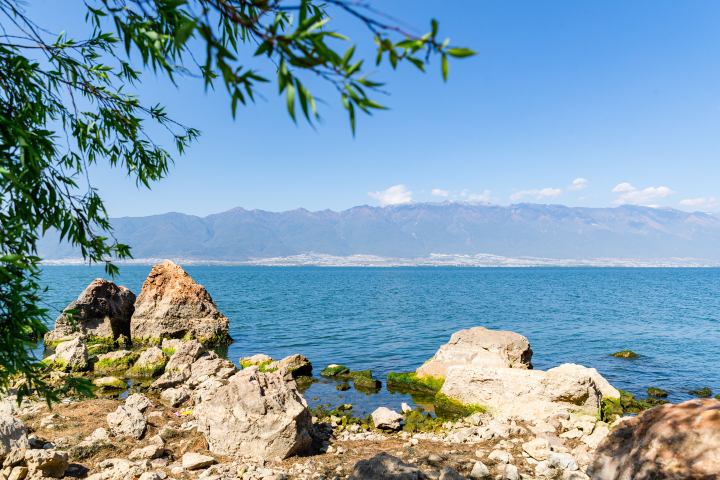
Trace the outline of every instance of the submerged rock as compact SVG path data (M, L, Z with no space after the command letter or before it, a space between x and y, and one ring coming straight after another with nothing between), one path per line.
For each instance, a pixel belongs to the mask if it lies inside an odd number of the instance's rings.
M81 336L85 336L106 342L113 342L122 335L129 336L131 318L134 311L135 296L130 290L123 286L118 286L112 282L98 278L91 283L80 295L77 300L69 304L64 311L77 310L72 316L75 326L71 322L68 313L60 314L55 323L55 329L47 333L44 338L45 345L52 347L59 343Z
M636 359L640 357L640 356L631 350L626 350L618 352L609 355L609 356L621 358L625 358Z
M239 361L241 368L246 368L250 366L258 366L270 364L274 361L270 356L262 354L257 354L252 356L240 358Z
M688 394L693 395L703 398L708 398L712 396L712 392L710 388L708 387L703 387L703 388L696 390L690 390Z
M205 288L198 284L179 266L168 260L161 264L155 265L145 282L135 304L135 309L131 323L131 336L133 341L154 343L164 338L196 339L206 345L226 345L232 342L229 333L229 320L217 310L215 303Z
M490 330L484 327L475 327L470 329L458 331L452 335L450 341L441 347L433 357L416 371L418 377L446 378L446 372L449 367L467 365L500 368L532 369L531 359L533 353L527 338L514 332Z
M668 392L662 389L654 387L651 387L647 389L647 394L653 397L664 398L668 397Z
M596 453L586 472L594 479L612 479L655 480L685 478L720 478L720 428L720 402L713 399L696 399L675 405L663 405L643 412L637 416L622 421L597 448Z
M128 385L123 381L116 377L104 377L93 380L93 384L101 390L122 390L127 389Z
M279 457L283 459L306 449L312 442L310 434L312 430L311 416L304 398L299 393L291 374L285 367L275 372L260 372L257 367L250 367L237 373L229 379L228 385L219 388L211 400L202 402L195 410L194 414L198 421L198 431L204 434L212 452L224 455L262 456L266 458Z
M320 375L326 377L335 377L344 375L349 373L350 369L344 365L330 364L320 372Z

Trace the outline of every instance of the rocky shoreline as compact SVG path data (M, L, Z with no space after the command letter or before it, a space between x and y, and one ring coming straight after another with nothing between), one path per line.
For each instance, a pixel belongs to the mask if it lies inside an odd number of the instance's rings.
M104 399L79 399L69 392L51 412L39 399L25 398L19 406L11 391L0 401L0 480L55 478L85 478L93 480L226 480L231 478L279 480L440 479L606 479L717 478L720 472L720 400L698 399L675 405L663 404L661 389L648 390L654 397L639 401L612 386L595 369L569 363L544 371L533 369L530 342L522 335L477 327L457 332L417 371L389 374L386 387L422 396L437 415L403 404L394 409L383 407L364 417L355 414L352 404L309 408L301 392L316 379L310 359L298 354L277 361L264 354L239 359L239 367L206 348L228 339L226 318L218 311L208 293L178 266L168 261L154 267L137 299L129 290L98 278L68 307L44 341L56 352L43 361L48 382L61 382L69 375L91 379ZM371 392L382 386L369 370L354 371L343 365L331 364L319 372L320 377L336 381L340 390L351 387ZM124 400L116 397L123 391L130 393Z

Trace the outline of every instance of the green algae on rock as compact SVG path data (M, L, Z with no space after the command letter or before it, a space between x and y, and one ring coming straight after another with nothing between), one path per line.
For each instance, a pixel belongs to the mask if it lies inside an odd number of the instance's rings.
M95 373L103 373L128 370L139 358L141 353L124 350L120 350L107 353L99 356L98 361L94 366Z
M125 373L126 376L134 378L151 378L162 374L170 358L157 346L153 346L141 352L139 357L131 368L128 369Z
M418 377L415 372L401 373L395 373L393 372L388 374L387 379L387 385L397 390L406 390L424 393L430 393L435 394L441 390L445 380L441 378L427 377Z
M116 377L104 377L93 380L93 384L97 387L102 391L107 390L122 390L127 389L128 385L123 381Z
M484 413L488 410L480 405L467 405L450 398L443 394L439 393L435 397L433 404L434 404L435 410L438 415L449 416L457 415L462 416L470 415L477 412Z
M324 377L335 377L346 374L350 373L350 369L343 365L330 364L320 372L320 375Z
M665 398L668 396L668 392L662 389L654 387L651 387L647 389L647 394L653 397L661 398Z
M637 354L631 350L625 350L623 351L618 352L608 355L608 356L620 358L624 358L635 359L640 358L640 355Z
M670 403L668 400L657 398L650 397L642 400L639 402L642 403L647 404L653 406L653 407Z
M349 384L344 382L342 383L341 383L336 386L336 390L341 391L346 391L350 389L351 388Z
M691 390L690 389L689 394L703 398L708 398L712 396L712 392L710 388L708 387L703 387L703 388L696 390Z

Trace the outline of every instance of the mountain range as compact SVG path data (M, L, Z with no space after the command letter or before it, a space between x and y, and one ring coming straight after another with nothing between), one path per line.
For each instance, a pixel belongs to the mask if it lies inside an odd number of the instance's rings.
M245 261L310 253L344 256L361 254L400 258L418 258L436 254L524 256L564 259L625 258L692 258L720 261L720 213L685 212L673 209L628 205L611 208L586 208L522 203L508 206L449 201L441 203L414 203L382 207L360 206L339 212L328 210L313 212L301 208L280 213L239 208L204 217L175 213L141 217L111 218L115 236L120 242L131 245L134 258L181 258L211 261ZM49 232L39 243L39 255L49 261L80 257L71 246L59 243L57 232Z

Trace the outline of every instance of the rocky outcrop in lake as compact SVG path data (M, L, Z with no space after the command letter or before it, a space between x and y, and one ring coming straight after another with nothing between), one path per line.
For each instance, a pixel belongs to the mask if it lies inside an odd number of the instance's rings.
M168 260L161 264L155 265L145 282L135 304L135 309L131 323L131 338L134 343L159 343L162 338L189 339L196 339L205 345L226 345L232 342L229 333L229 319L216 309L216 305L205 288L197 284L183 268Z
M129 338L131 318L133 314L136 297L130 290L123 286L118 286L112 282L98 278L91 283L79 296L77 300L70 303L56 320L54 329L46 334L44 340L46 346L55 347L58 343L82 336L104 343L113 342L123 335ZM76 325L71 324L70 314ZM69 313L70 310L76 310L76 313Z
M445 378L447 369L452 366L467 365L502 368L532 369L531 359L533 353L527 338L514 332L490 330L484 327L475 327L470 329L458 331L452 335L449 342L441 347L433 357L416 371L417 377Z

